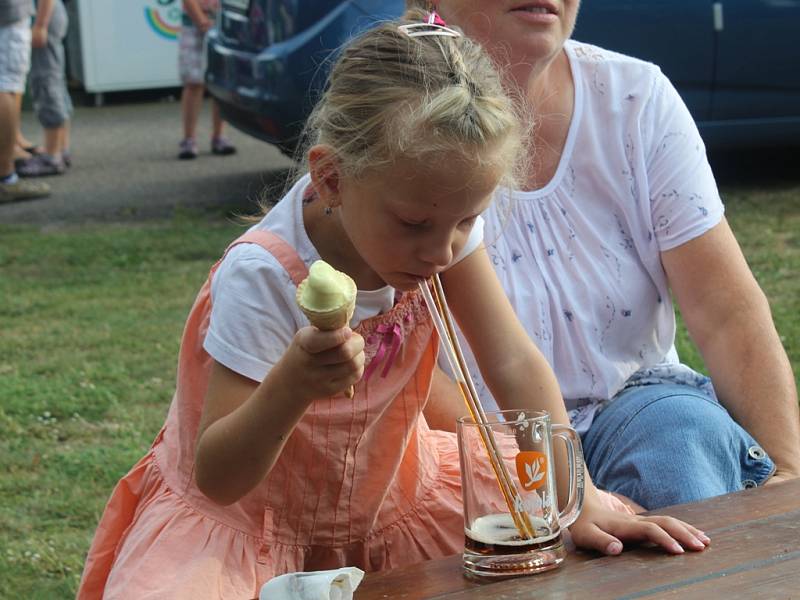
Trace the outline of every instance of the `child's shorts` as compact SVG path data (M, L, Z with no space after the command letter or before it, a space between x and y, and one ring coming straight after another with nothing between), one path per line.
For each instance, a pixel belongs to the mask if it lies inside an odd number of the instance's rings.
M205 34L201 33L196 27L184 24L181 29L179 45L179 72L182 83L187 84L203 84L206 67L206 63L204 49L204 42Z
M0 92L22 94L25 90L27 76L30 68L31 46L31 31L28 19L8 25L0 26Z

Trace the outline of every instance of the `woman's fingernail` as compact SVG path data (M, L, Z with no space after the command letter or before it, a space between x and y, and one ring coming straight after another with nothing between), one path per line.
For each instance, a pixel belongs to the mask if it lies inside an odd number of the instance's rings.
M703 542L706 544L710 543L710 539L705 533L701 532L700 532L697 537Z
M622 550L622 545L619 541L614 541L609 544L606 548L605 553L613 555L619 554Z
M682 546L678 543L676 542L672 542L674 543L670 545L670 549L675 553L679 554L683 554L685 551Z

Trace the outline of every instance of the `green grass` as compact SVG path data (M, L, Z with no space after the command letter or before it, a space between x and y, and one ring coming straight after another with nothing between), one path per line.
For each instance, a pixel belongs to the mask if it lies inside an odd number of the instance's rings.
M172 396L176 360L183 321L210 267L227 244L242 228L234 224L186 218L164 223L132 226L97 226L40 231L27 228L0 228L0 452L3 457L0 475L0 598L74 598L86 549L105 502L115 482L143 453L160 427Z
M177 353L184 319L212 263L242 228L231 223L184 216L173 220L139 225L101 225L42 230L20 227L0 227L0 452L3 458L0 474L0 598L74 598L84 556L103 507L114 484L145 451L161 425L172 396ZM725 195L730 219L754 271L771 300L776 320L797 376L800 365L800 191L796 187L761 192L728 190ZM679 332L679 351L694 367L701 364L684 331Z

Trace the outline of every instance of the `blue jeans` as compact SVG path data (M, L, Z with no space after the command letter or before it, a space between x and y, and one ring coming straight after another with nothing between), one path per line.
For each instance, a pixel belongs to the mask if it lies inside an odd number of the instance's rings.
M586 464L595 483L599 488L623 494L648 509L696 501L710 497L760 485L770 477L775 469L774 464L751 435L736 423L718 401L695 387L677 384L653 384L628 387L597 415L590 428L582 437Z

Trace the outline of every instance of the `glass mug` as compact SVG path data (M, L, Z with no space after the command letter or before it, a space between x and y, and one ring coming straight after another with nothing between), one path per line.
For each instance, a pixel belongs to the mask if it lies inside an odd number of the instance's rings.
M477 424L470 416L458 419L458 441L461 470L465 533L464 568L467 575L483 579L525 575L555 568L567 557L561 531L576 520L582 508L584 492L584 461L579 435L569 426L551 424L548 412L511 410L486 413L486 424ZM558 511L552 437L562 438L565 443L570 475L568 500L563 511ZM502 464L492 465L485 443L496 448ZM504 488L498 481L495 469L505 472L500 475L507 484Z

